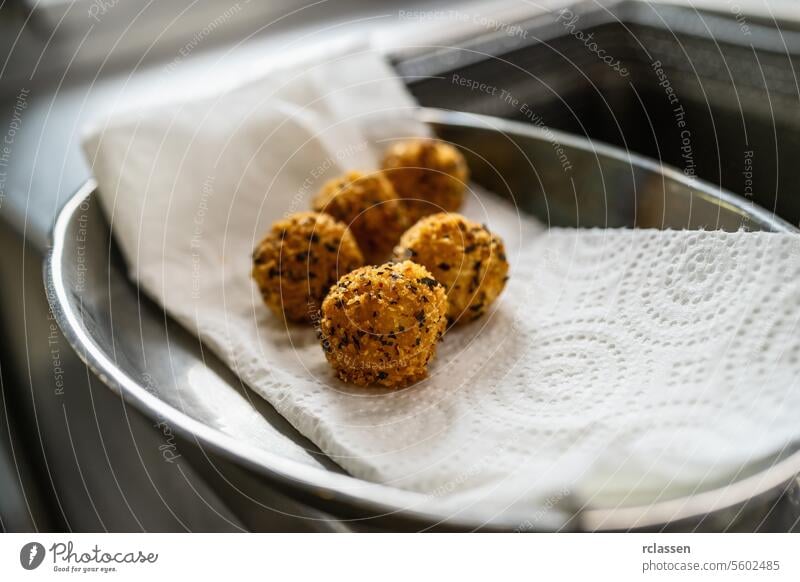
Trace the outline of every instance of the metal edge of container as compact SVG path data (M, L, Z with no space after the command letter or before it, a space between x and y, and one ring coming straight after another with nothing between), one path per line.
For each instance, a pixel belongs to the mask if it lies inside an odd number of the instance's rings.
M81 323L80 315L71 307L62 274L65 233L74 214L82 202L96 190L96 183L90 179L68 200L59 213L51 233L51 246L44 265L45 286L53 315L64 336L80 358L103 383L145 414L164 417L179 433L273 481L284 490L295 491L322 509L329 508L332 502L352 509L358 518L343 521L368 521L382 517L399 518L425 530L439 525L464 530L482 529L513 530L524 520L493 519L465 512L457 518L410 509L426 498L423 494L401 490L308 466L244 444L194 419L151 394L147 389L120 369L93 340ZM550 512L552 519L546 529L594 531L657 528L671 523L706 518L711 514L733 509L756 499L777 494L788 486L800 472L800 450L796 450L763 471L731 484L697 494L639 506L574 509L577 513ZM427 109L421 109L418 117L425 122L473 127L476 120L505 133L518 133L545 139L558 139L561 144L615 158L624 162L659 172L690 187L695 194L715 200L745 217L751 216L771 225L775 232L798 233L798 229L763 209L750 204L733 194L699 180L687 178L679 171L638 155L605 144L556 131L542 129L528 124L473 114Z

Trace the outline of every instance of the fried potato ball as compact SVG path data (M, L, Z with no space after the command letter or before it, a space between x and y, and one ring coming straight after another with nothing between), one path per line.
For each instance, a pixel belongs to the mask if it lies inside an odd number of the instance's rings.
M313 200L313 209L318 212L324 212L345 223L355 237L367 263L379 263L386 260L402 234L410 224L405 206L397 196L391 182L380 172L368 174L357 171L351 171L341 177L328 181Z
M425 377L427 364L434 357L437 342L443 335L446 325L447 301L444 287L432 277L427 269L409 260L398 263L364 267L347 274L338 281L323 302L319 334L326 357L341 380L359 385L375 384L390 387L402 387Z
M502 291L508 278L508 268L503 241L485 227L457 214L439 213L422 219L404 234L395 250L395 260L410 259L426 267L447 290L449 307L448 316L451 321L458 322L471 321L481 316Z
M403 141L392 145L386 152L383 163L387 178L391 181L397 193L406 203L412 222L426 215L446 211L456 211L461 207L469 174L468 167L462 154L451 145L429 139Z
M344 274L363 265L363 257L354 238L345 225L326 214L300 211L274 223L271 229L254 251L252 275L258 286L265 304L276 314L292 321L313 321L317 319L321 303L331 286Z

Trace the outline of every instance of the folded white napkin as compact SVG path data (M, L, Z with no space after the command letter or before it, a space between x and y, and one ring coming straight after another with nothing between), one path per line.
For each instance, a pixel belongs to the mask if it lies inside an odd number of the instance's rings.
M388 140L425 134L427 129L412 119L413 99L379 56L364 52L335 55L283 71L212 98L114 117L89 133L84 145L100 187L100 197L134 279L296 427L353 476L429 494L426 503L456 511L475 503L490 504L497 511L578 494L586 503L639 501L666 497L730 479L748 463L778 452L799 435L800 390L796 384L800 370L800 248L795 236L757 233L546 230L494 195L472 189L465 212L504 236L512 274L507 288L493 310L479 322L452 330L441 345L427 381L402 391L356 388L336 381L310 328L285 325L266 310L250 277L251 251L273 221L289 212L305 210L321 183L348 169L375 169ZM197 381L181 388L180 403L191 413L234 436L266 448L312 464L310 455L286 445L241 397L206 371L198 371Z

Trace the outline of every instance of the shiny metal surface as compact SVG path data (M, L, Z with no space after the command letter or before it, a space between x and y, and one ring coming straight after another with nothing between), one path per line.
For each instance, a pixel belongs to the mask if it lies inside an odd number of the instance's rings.
M777 455L727 487L680 499L670 499L645 507L596 507L576 513L568 505L546 510L527 508L518 515L500 520L476 512L453 517L415 511L420 495L346 476L319 453L320 467L308 466L237 441L184 412L165 396L169 390L177 390L191 367L207 366L238 391L248 391L220 361L200 353L199 341L174 323L127 279L126 268L110 237L109 227L95 201L93 183L89 182L64 207L55 225L45 275L48 294L56 321L77 353L105 384L153 419L164 420L193 454L211 461L218 476L244 494L257 499L260 488L276 487L292 498L314 506L357 529L514 529L535 513L539 529L612 530L641 528L736 529L739 522L762 523L787 491L794 491L794 478L800 470L800 452L794 449ZM521 210L532 213L549 225L575 225L583 227L711 228L797 232L791 225L738 197L643 158L609 146L520 123L468 114L423 109L420 113L441 138L459 145L468 157L476 182L516 201ZM284 437L311 450L315 449L266 403L253 396L259 411ZM781 519L793 519L784 511Z
M396 59L399 73L407 75L409 88L420 104L530 122L530 109L549 127L599 140L676 167L691 169L698 178L750 199L795 225L800 224L800 198L791 194L800 179L800 165L795 163L800 145L800 88L797 64L800 60L800 13L794 5L794 19L774 20L753 5L746 17L749 27L745 35L731 6L747 10L747 3L722 3L717 12L698 11L697 3L620 1L605 6L593 1L575 3L570 10L579 17L577 28L623 62L630 75L616 75L590 51L553 15L540 15L521 25L531 33L512 37L500 33L475 37L453 47L441 45ZM678 97L690 135L683 133L662 83L662 74ZM468 90L454 81L454 76L497 88L497 92ZM758 166L751 179L742 175L748 156ZM501 91L507 91L514 99L502 98ZM692 147L685 148L688 137Z

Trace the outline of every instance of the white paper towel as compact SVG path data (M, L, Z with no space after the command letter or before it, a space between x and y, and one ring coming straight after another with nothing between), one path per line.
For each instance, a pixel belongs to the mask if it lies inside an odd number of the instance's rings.
M251 251L272 221L290 212L308 209L310 199L324 181L346 170L376 168L382 148L392 139L425 134L427 130L409 117L414 102L381 58L365 52L335 56L287 71L279 71L213 98L117 116L90 132L84 145L100 187L100 196L133 277L182 324L200 336L240 377L332 458L354 476L428 494L430 504L455 511L474 503L491 504L496 512L551 496L579 495L587 502L644 501L726 481L747 463L778 451L798 437L800 350L800 248L795 236L757 233L547 230L493 195L472 189L465 212L505 237L512 277L494 309L483 319L448 333L427 381L405 390L359 389L336 381L310 328L285 326L265 309L249 276ZM199 410L210 400L217 408L208 422L255 445L272 448L268 430L250 415L239 423L243 402L213 395L225 387L200 381L182 396ZM314 462L300 451L285 453L301 461Z

